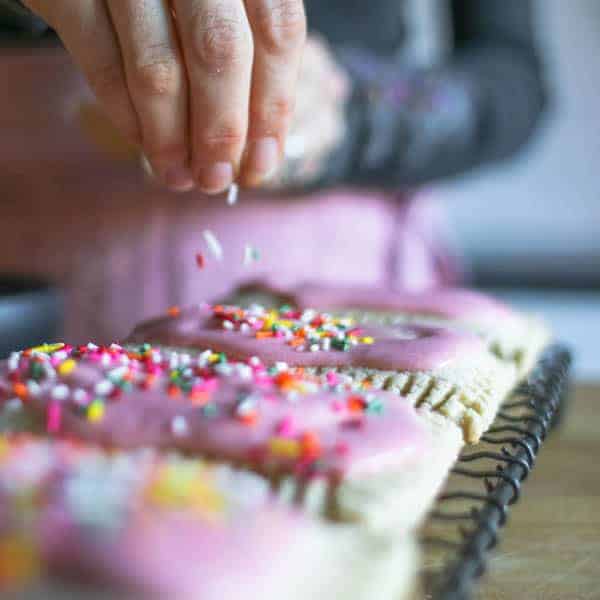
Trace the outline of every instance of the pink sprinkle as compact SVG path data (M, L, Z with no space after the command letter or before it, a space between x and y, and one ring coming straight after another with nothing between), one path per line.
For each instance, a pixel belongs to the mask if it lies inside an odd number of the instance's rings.
M289 436L293 435L294 429L294 422L292 416L283 417L276 427L276 431L278 435L285 436Z
M147 374L155 375L159 375L162 371L162 369L160 365L153 363L147 363L146 366L146 370Z
M264 323L265 322L261 320L257 320L256 322L251 325L253 329L258 330L262 329Z
M339 442L334 446L335 453L341 456L345 456L349 453L350 449L348 444L345 442Z
M47 431L50 433L56 433L59 431L61 423L61 408L59 402L49 402L47 409Z
M208 392L213 392L217 389L218 385L218 379L213 377L213 378L206 379L203 383L199 384L198 387L199 391Z
M345 405L342 401L336 400L331 403L331 407L334 412L339 412L337 413L344 411L345 407Z
M338 375L334 372L333 371L329 371L326 375L326 380L329 385L334 386L338 384L339 383L339 379Z

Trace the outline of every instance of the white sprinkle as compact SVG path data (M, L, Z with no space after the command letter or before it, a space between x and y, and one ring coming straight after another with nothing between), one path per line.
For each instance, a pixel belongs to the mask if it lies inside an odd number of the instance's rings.
M68 397L69 393L69 389L67 385L62 384L54 387L51 392L51 397L56 400L64 400Z
M107 377L118 380L121 379L127 374L128 370L127 366L122 366L113 369L108 372L107 373Z
M111 393L114 389L114 385L108 380L104 380L99 382L95 385L94 390L95 394L101 396L105 396Z
M243 322L240 326L240 332L244 334L246 334L250 333L251 329L249 324L245 322Z
M199 355L197 361L197 365L200 367L205 367L208 363L210 357L213 353L211 349L207 349Z
M29 396L34 397L38 397L41 391L41 387L36 381L32 380L30 380L27 384L28 394Z
M4 404L4 410L9 413L13 413L18 412L23 408L23 401L19 398L13 398L9 400Z
M214 371L219 374L221 375L228 376L232 374L233 372L233 366L229 364L225 363L219 363L214 366Z
M208 230L204 230L202 234L210 252L216 260L221 261L223 258L223 251L221 245L216 237L212 231Z
M188 432L188 425L186 420L184 416L178 415L173 418L171 424L171 429L173 434L177 436L185 436Z
M304 352L306 348L305 347L304 345L299 345L296 349L297 352Z
M59 350L53 354L53 357L56 361L61 362L67 359L68 357L68 353L63 350Z
M261 361L259 357L255 356L252 356L249 360L249 364L253 366L259 366L261 365Z
M250 366L242 363L236 363L236 370L239 377L244 380L248 380L252 379L253 372Z
M8 367L10 371L14 371L18 369L21 353L19 352L12 352L9 357L8 362Z
M232 183L229 188L227 196L227 205L232 206L236 204L238 199L239 188L237 184L236 183Z
M320 350L320 348L318 344L311 344L309 348L311 352L316 352Z
M282 361L277 361L274 365L278 372L280 372L287 371L289 367L287 363Z
M113 343L109 346L110 350L117 351L118 351L122 350L122 346L118 345L120 344Z
M182 367L186 367L191 364L191 355L187 353L181 353L180 356L180 363Z
M101 359L101 365L104 367L108 367L110 364L112 360L110 355L105 353L103 353Z
M234 325L232 322L228 320L224 320L222 323L222 328L230 331L234 329Z
M99 347L91 342L87 344L87 349L90 351L95 351L99 349Z
M304 311L303 312L300 319L303 323L308 323L311 321L316 317L317 313L314 309L308 309Z
M321 343L322 350L327 351L329 351L331 346L331 343L330 338L324 338Z
M88 393L82 388L78 388L74 390L73 395L73 399L76 403L81 405L85 404L88 398Z
M179 366L179 356L177 353L173 352L174 353L171 353L168 359L169 363L169 368L170 370L174 370L178 368Z

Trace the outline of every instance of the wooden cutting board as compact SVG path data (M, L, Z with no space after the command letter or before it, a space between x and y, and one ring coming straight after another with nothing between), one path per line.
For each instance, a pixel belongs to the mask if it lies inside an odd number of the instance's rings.
M600 385L575 386L566 418L560 429L550 436L528 481L524 484L522 500L511 510L507 527L503 531L499 546L491 558L487 576L483 579L475 597L479 600L595 600L600 599Z

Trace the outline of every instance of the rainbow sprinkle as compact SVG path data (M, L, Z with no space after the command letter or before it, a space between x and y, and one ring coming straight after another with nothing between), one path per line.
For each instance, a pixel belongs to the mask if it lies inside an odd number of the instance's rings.
M284 304L279 310L265 308L259 305L254 305L247 309L231 306L216 305L212 310L224 329L231 331L238 331L262 339L275 338L284 339L288 345L300 352L305 351L315 352L336 350L346 352L361 344L370 345L375 342L373 337L364 335L364 331L356 325L354 319L337 317L311 310L300 311Z

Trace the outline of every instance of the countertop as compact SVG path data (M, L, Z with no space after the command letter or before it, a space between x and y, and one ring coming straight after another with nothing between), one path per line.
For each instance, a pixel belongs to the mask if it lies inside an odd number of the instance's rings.
M476 600L512 600L517 599L538 600L600 600L600 384L575 386L564 422L548 439L541 451L536 466L524 485L522 498L509 513L509 520L476 595Z

